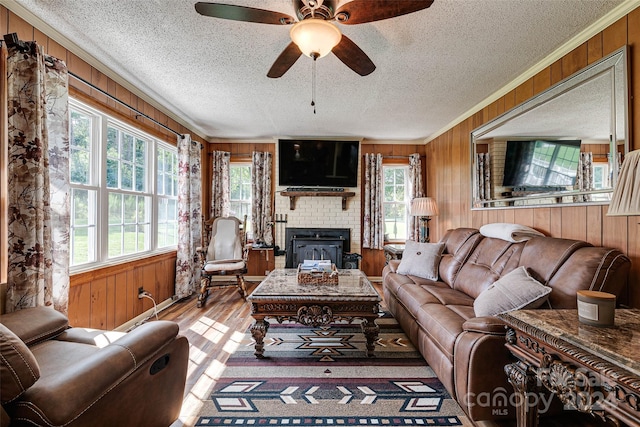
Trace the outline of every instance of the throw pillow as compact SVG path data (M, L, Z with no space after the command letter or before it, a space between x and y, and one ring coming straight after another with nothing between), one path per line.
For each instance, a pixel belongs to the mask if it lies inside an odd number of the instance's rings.
M409 240L405 244L405 248L403 252L401 261L397 269L397 273L405 275L412 275L431 280L438 281L438 269L441 257L445 247L445 243L421 243Z
M508 273L492 284L477 297L474 302L474 310L477 317L486 316L491 316L519 309L538 308L546 301L552 288L542 284L530 276L525 267L523 266Z

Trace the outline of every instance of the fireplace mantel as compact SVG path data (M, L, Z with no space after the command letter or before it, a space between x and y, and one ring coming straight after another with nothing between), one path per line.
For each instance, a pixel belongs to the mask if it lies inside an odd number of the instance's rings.
M347 199L355 196L357 194L355 192L333 191L282 191L280 195L290 198L290 210L295 210L295 202L297 197L342 197L342 210L347 210Z

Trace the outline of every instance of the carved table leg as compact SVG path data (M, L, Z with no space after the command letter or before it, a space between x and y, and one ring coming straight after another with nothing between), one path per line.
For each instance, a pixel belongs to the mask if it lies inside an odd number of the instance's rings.
M368 357L374 357L375 343L378 338L379 332L379 326L375 322L375 320L370 321L366 319L364 319L361 324L362 330L366 338L367 344L366 343Z
M257 320L251 328L251 332L252 336L255 341L255 350L254 355L258 358L264 358L264 337L265 337L269 327L269 323L263 319L261 320Z
M538 409L537 405L538 399L537 393L538 389L535 375L529 372L527 364L519 360L518 362L506 365L504 369L510 383L514 388L517 399L516 404L517 427L534 427L538 425Z

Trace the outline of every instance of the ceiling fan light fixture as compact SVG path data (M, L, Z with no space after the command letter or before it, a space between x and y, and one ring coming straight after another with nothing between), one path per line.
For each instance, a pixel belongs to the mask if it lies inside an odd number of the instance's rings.
M290 33L291 40L295 43L303 54L309 57L321 57L325 56L340 42L342 35L339 29L334 25L322 19L313 18L311 19L306 19L297 23L291 28Z

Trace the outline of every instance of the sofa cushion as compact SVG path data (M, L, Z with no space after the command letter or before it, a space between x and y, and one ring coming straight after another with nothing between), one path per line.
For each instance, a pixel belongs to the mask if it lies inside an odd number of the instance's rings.
M546 300L552 289L542 284L530 276L525 267L523 266L510 272L497 281L479 295L474 302L474 310L477 316L491 316L518 309L535 308L540 307Z
M477 298L480 294L503 275L517 268L521 253L525 243L512 243L501 239L493 238L483 238L461 268L452 287L460 291L473 298Z
M432 280L438 280L438 267L445 247L444 243L421 243L409 240L405 243L402 259L397 270L397 274L412 275Z
M37 362L33 354L20 338L4 325L0 323L0 389L1 403L4 404L13 400L21 395L39 379L40 375L40 370Z
M439 279L451 287L455 280L462 266L467 260L474 249L483 237L476 229L466 228L458 228L460 229L448 230L440 241L445 244L445 250L442 256L439 267Z

